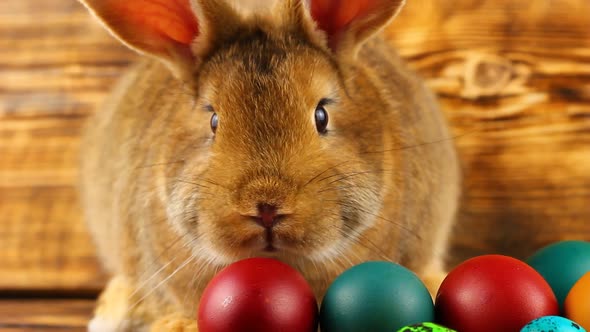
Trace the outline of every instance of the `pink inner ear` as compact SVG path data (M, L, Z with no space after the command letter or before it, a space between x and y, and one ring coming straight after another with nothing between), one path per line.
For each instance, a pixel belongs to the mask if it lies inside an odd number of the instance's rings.
M369 14L381 4L385 0L311 0L311 14L320 29L327 33L329 38L337 36L341 32L352 22L356 19L361 18Z
M198 34L198 25L188 0L108 0L112 9L119 15L123 17L137 29L146 34L156 34L159 38L163 37L188 46Z

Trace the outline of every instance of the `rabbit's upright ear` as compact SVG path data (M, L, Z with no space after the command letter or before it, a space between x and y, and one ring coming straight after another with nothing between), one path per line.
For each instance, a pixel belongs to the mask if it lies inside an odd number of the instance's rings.
M405 0L305 0L307 7L318 30L324 34L325 41L330 49L339 56L350 56L354 57L360 45L368 38L388 24L397 14L404 5Z
M217 0L80 0L104 25L110 32L126 45L139 52L153 56L161 60L178 76L184 76L195 68L205 52L211 49L216 40L223 37L216 34L226 34L236 30L239 18L233 9L223 1Z

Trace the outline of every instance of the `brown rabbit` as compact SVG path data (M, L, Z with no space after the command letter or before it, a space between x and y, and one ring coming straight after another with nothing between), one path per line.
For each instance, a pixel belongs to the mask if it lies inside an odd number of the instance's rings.
M333 279L349 266L368 260L392 260L411 268L434 290L443 277L443 260L458 201L460 177L456 155L447 127L434 99L421 81L403 65L394 51L376 34L399 12L404 0L313 0L310 5L303 0L281 0L269 10L248 15L220 0L81 0L112 33L131 48L151 56L134 67L117 86L104 108L90 120L82 147L82 198L87 221L103 261L113 277L100 299L89 331L197 331L194 318L202 290L215 273L231 262L251 256L272 256L292 265L307 278L319 299Z

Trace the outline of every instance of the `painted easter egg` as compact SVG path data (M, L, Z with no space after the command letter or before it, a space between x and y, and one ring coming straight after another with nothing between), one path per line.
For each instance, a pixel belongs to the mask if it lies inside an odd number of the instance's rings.
M534 320L529 323L519 331L522 332L547 332L551 331L560 332L587 332L580 325L566 318L557 316L545 316Z
M457 331L442 326L434 323L426 322L427 323L416 324L408 326L403 327L399 330L396 332L455 332Z
M470 259L461 264L451 271L440 286L436 299L436 316L437 322L461 332L484 332L517 331L533 319L544 316L559 314L557 301L550 287L540 274L527 264L514 258L500 255L485 255Z
M564 312L566 317L578 323L587 330L590 330L590 272L588 272L574 284L567 296L564 305Z
M216 275L208 285L201 298L198 314L198 327L200 332L274 332L278 331L291 332L316 332L318 308L316 300L310 287L304 278L295 269L280 261L268 258L252 258L239 261L230 265Z
M361 331L382 332L393 332L404 326L423 322L434 321L434 311L432 299L426 287L414 273L398 264L381 261L372 261L355 266L346 271L337 278L328 289L322 303L320 314L320 324L322 332L357 332Z
M563 310L563 305L566 297L575 282L581 278L586 273L590 271L590 242L582 241L563 241L552 244L541 249L525 261L541 274L547 281L552 288L555 294L561 309Z

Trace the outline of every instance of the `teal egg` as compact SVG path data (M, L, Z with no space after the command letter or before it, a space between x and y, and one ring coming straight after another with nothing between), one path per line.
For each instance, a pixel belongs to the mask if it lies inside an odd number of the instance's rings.
M396 331L404 326L434 320L434 307L431 296L422 282L414 273L398 264L379 261L372 261L355 266L346 271L337 278L328 289L322 303L320 311L320 324L322 332L358 332L362 331L381 332L389 332Z
M432 323L427 322L427 323L416 324L409 326L402 327L401 329L396 332L458 332L456 331L448 328Z
M580 241L563 241L545 247L540 250L530 257L526 262L541 274L551 287L556 296L561 310L563 311L563 304L567 295L577 280L579 280L586 272L590 271L590 242Z
M568 319L562 317L556 316L545 316L534 320L527 324L520 332L549 332L553 331L558 332L587 332L580 325Z

